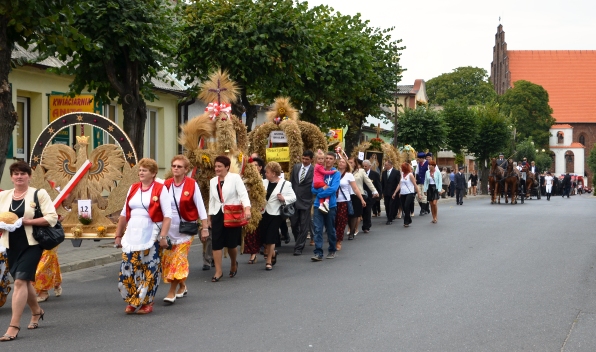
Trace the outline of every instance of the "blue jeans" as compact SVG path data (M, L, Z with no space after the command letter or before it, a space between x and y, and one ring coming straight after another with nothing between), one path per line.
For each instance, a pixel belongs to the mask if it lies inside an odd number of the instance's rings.
M336 250L336 243L337 241L335 229L335 220L337 208L336 207L330 208L328 213L326 215L315 206L314 213L314 239L315 245L314 254L318 256L323 256L323 226L325 227L327 234L329 245L328 249L329 253L334 253Z

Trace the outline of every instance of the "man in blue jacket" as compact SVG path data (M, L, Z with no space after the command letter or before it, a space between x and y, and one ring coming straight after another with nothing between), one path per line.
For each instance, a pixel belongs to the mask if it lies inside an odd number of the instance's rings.
M335 258L337 240L335 230L335 220L337 207L336 198L336 194L340 184L341 176L338 171L332 175L325 177L326 188L321 188L317 189L312 186L312 192L315 196L314 205L314 239L315 245L314 254L311 261L321 261L323 258L323 227L325 227L329 243L327 260ZM328 152L325 156L325 170L336 170L333 167L337 156L332 152ZM318 206L320 203L319 199L329 197L329 209L328 213L321 212Z

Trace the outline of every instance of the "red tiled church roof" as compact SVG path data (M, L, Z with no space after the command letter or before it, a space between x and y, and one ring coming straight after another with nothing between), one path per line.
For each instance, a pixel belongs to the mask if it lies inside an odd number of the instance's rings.
M563 123L596 122L596 50L583 50L569 51L565 50L551 51L521 50L507 50L509 64L510 80L512 84L519 80L525 80L543 86L549 94L549 103L553 111L553 116L559 124Z
M551 129L563 129L574 128L571 125L567 124L556 124L552 126L551 125Z
M553 146L549 146L549 148L584 148L586 147L580 143L576 142L574 142L570 145L566 146L559 146L555 145Z

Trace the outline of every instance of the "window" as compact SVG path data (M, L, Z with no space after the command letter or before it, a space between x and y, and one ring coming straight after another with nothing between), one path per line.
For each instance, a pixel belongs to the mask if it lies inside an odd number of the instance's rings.
M144 151L143 156L151 158L157 161L158 153L158 111L155 109L147 109L147 117L145 129L145 138Z
M558 144L562 144L564 141L564 133L562 131L558 131L557 134L557 142Z
M14 157L20 159L27 160L28 146L28 127L29 113L29 102L28 98L17 97L17 122L14 129L15 137L15 150Z
M585 146L586 146L585 139L585 135L581 134L583 135L580 135L579 139L579 143L580 143Z

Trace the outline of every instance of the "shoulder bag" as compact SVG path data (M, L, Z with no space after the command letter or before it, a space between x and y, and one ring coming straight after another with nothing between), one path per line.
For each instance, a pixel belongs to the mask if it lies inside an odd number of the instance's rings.
M294 204L287 204L283 202L279 209L281 217L285 220L289 218L295 214L295 211ZM281 193L286 182L285 179L279 192Z
M180 218L179 231L179 233L189 235L197 235L198 233L198 225L196 221L192 222L185 222L182 218L179 209L179 207L175 198L174 188L172 186L172 197L173 195L175 205Z
M224 223L224 227L232 228L245 226L249 223L245 216L244 211L242 204L238 205L227 205L224 203L223 192L218 178L217 182L220 195L220 200L223 206Z
M55 226L33 226L33 235L34 239L38 242L41 248L45 250L50 250L54 248L64 241L65 235L63 228L59 220ZM39 202L38 197L38 190L36 190L34 194L34 201L36 205L34 218L42 218L43 216Z
M353 205L351 199L347 198L340 184L339 189L342 193L342 194L347 201L347 205L348 215L354 215L354 210Z

